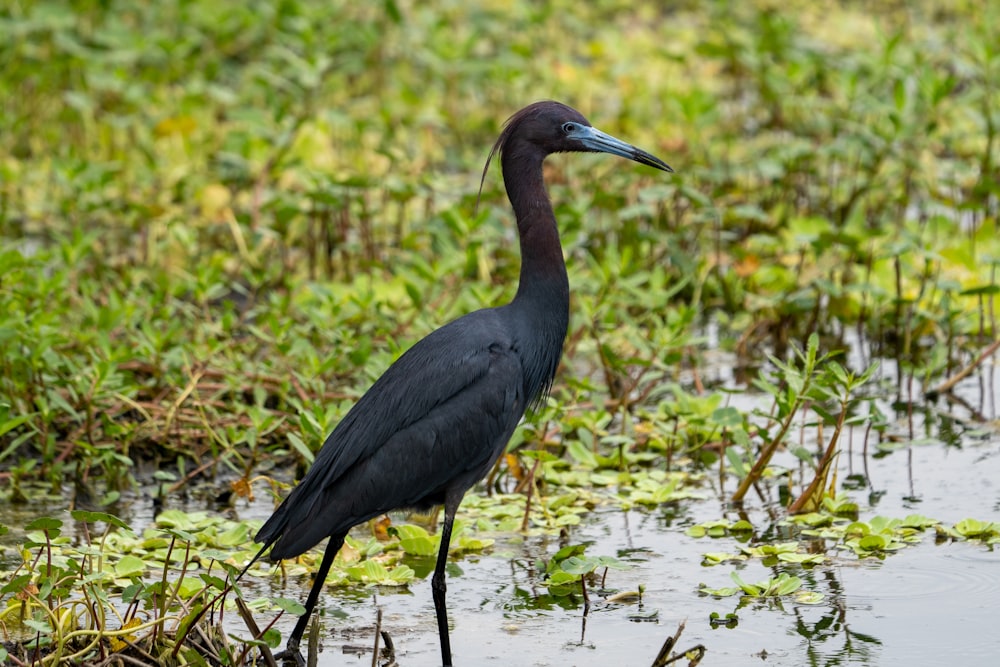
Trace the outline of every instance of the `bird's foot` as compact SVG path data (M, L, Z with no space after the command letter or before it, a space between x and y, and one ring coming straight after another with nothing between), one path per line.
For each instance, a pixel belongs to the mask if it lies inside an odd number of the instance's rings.
M281 662L286 665L290 663L296 665L296 667L306 667L306 662L299 648L299 642L293 639L288 642L286 649L274 655L275 660Z

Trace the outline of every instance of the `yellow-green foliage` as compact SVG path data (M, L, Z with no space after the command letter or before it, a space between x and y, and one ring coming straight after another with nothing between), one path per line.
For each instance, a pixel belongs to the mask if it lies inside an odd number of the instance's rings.
M196 465L213 458L244 472L266 451L291 447L306 458L351 402L402 349L445 320L511 296L517 274L516 244L497 170L488 174L477 213L478 172L504 118L528 101L554 97L581 109L596 125L663 156L679 173L670 179L612 159L551 159L549 179L569 260L574 299L566 362L555 388L570 421L576 405L656 397L682 360L705 351L700 328L706 314L720 324L720 345L758 360L766 346L782 357L787 343L861 323L868 336L891 343L911 362L934 373L974 334L990 333L1000 247L997 234L998 14L994 3L689 2L377 2L264 1L60 2L13 0L0 9L0 466L20 476L58 475L62 451L107 474L112 487L128 485L136 446ZM651 443L670 439L650 425Z

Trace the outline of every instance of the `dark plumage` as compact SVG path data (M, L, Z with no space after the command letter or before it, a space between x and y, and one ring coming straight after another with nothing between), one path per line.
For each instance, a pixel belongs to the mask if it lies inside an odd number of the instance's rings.
M672 170L658 158L595 130L579 112L556 102L538 102L519 111L508 120L488 158L483 177L494 155L499 155L506 189L517 219L522 261L518 292L508 305L472 312L436 330L410 348L371 387L330 434L306 475L254 537L274 561L302 554L324 538L331 537L303 614L289 638L286 655L302 664L299 642L335 555L351 527L391 510L445 505L441 546L432 583L444 665L452 665L446 615L444 570L455 512L465 492L492 469L527 407L547 393L555 375L568 325L569 285L555 218L542 179L542 162L549 153L569 151L614 153L668 172Z

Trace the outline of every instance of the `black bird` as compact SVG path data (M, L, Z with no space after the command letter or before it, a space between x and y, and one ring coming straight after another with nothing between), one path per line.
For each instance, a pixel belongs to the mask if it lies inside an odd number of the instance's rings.
M445 513L432 587L444 666L452 665L445 599L445 569L454 517L465 492L488 473L499 458L526 409L546 395L556 372L568 326L569 286L556 220L544 186L542 163L548 154L560 152L608 152L668 172L673 170L657 157L595 129L578 111L557 102L543 101L522 108L507 121L487 160L482 176L484 180L492 157L499 154L505 186L516 216L522 261L518 291L511 303L470 313L429 334L398 358L359 400L328 437L307 474L258 532L254 541L264 544L254 561L270 546L270 561L298 556L328 537L329 541L302 614L281 656L305 664L298 646L335 556L351 527L390 511L403 508L425 509L443 504Z

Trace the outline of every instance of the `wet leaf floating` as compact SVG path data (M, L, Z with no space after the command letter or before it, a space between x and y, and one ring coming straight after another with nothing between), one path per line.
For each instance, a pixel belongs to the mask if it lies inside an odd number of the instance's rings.
M961 520L952 527L946 527L939 524L934 525L940 536L961 540L981 541L989 545L1000 544L1000 523L994 522L985 522L970 518Z
M140 576L145 573L147 565L141 558L131 555L125 555L114 566L115 576L122 578L129 578L135 576Z
M802 579L785 573L781 573L774 577L755 583L747 583L735 572L731 572L731 578L737 583L737 587L711 588L703 584L699 591L704 594L719 597L727 597L739 594L752 598L773 598L787 596L799 591L803 583ZM811 600L822 599L822 595L817 593L811 593L805 598Z

